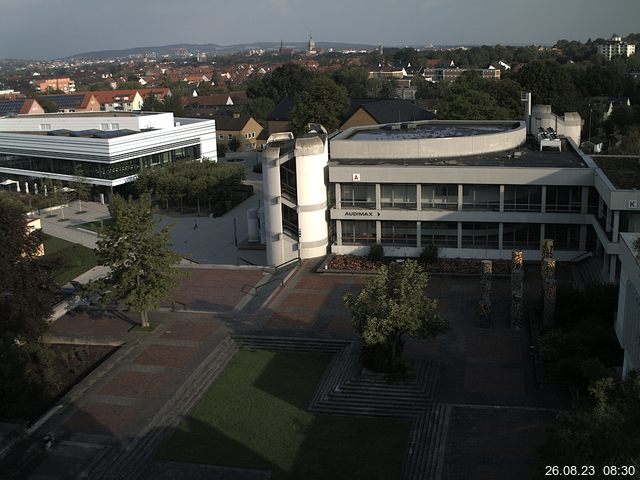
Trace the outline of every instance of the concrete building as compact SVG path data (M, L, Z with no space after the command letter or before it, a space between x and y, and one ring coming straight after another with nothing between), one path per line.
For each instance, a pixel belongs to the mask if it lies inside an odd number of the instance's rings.
M234 138L239 141L239 145L238 152L254 151L262 144L258 139L263 128L252 116L241 114L234 114L232 115L220 115L213 117L216 122L217 129L218 143L227 145Z
M110 194L117 188L135 181L140 170L158 167L168 163L185 160L202 159L217 161L215 121L172 117L173 113L139 113L84 113L32 115L13 118L0 118L0 175L24 183L41 183L45 179L66 182L74 181L76 168L80 167L86 182L96 187L94 192ZM27 191L35 191L33 186Z
M635 54L636 46L622 41L621 37L616 34L614 34L611 38L603 44L599 44L597 47L598 54L603 56L606 60L610 61L613 57L618 56L628 57Z
M268 263L274 266L298 257L315 259L328 253L366 255L373 244L382 244L386 256L416 257L425 247L435 245L441 258L511 259L512 249L524 250L525 259L539 260L543 239L554 239L554 257L560 261L573 262L593 256L600 264L603 277L612 283L621 283L615 329L625 352L623 374L640 367L640 264L635 243L640 231L640 186L633 183L640 171L636 156L627 159L586 156L578 147L580 118L574 113L555 118L547 108L534 107L527 121L426 121L350 128L330 138L317 126L312 133L296 139L289 132L270 136L262 156L265 230ZM566 133L552 131L534 118L535 112L544 113L542 117Z

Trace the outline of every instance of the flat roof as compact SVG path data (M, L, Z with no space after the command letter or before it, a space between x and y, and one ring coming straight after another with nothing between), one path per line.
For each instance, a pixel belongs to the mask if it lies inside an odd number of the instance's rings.
M617 189L640 189L640 162L638 156L604 156L592 155L591 157L604 172Z
M461 123L435 122L429 121L429 123L418 122L414 123L407 123L384 125L380 127L371 129L356 129L349 135L341 139L348 140L390 140L447 138L473 136L503 132L515 129L519 126L519 122L503 122Z
M72 112L66 113L62 112L27 115L22 115L12 118L41 118L64 117L136 117L165 114L168 112L149 112L145 111L125 112L110 112Z
M409 158L405 159L399 158L383 158L379 159L371 158L365 159L353 158L343 159L332 156L328 165L373 165L394 167L411 166L429 166L433 167L472 166L518 167L531 168L539 167L544 168L590 168L584 162L581 157L569 144L566 139L562 139L562 151L552 150L546 150L540 151L536 148L534 139L530 137L525 144L516 149L499 152L468 156L441 158Z

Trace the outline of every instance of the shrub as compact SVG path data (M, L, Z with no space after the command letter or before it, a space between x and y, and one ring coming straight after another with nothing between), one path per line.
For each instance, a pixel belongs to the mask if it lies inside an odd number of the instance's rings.
M425 246L420 256L420 260L424 263L428 264L433 263L438 259L438 247L434 245Z
M370 246L370 250L368 255L368 259L372 261L377 262L382 261L384 257L384 250L381 244L375 244Z

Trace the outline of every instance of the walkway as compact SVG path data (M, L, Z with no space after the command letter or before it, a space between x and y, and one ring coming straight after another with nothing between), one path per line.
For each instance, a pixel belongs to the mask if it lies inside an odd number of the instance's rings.
M357 275L316 274L312 271L315 261L299 267L281 289L274 282L253 298L252 287L271 278L258 269L192 267L177 294L177 312L170 311L170 304L150 317L161 324L152 335L129 331L136 319L125 313L68 315L54 324L51 333L62 337L124 343L120 350L68 394L61 410L42 426L33 438L47 431L56 431L60 440L53 450L41 454L17 478L48 480L67 478L153 478L163 465L151 463L153 452L226 364L236 347L228 335L238 332L255 337L282 337L311 338L343 345L358 341L341 298L348 291L358 292L368 277ZM417 416L411 444L427 450L405 465L405 478L453 479L526 478L536 469L534 447L559 408L565 406L566 398L535 389L527 332L513 332L508 327L509 279L493 279L494 316L490 326L482 325L474 315L480 287L477 277L432 277L429 294L438 299L442 314L452 322L451 332L433 341L408 341L405 348L408 357L414 359L425 377L396 398ZM371 408L371 402L388 409L386 395L397 395L373 380L350 375L349 362L337 370L338 384L325 379L319 387L313 408L320 410ZM261 473L211 468L181 470L179 463L170 465L175 478L188 478L197 471L201 478L261 478ZM537 290L537 271L528 271L526 280L529 303ZM323 395L341 385L353 395Z

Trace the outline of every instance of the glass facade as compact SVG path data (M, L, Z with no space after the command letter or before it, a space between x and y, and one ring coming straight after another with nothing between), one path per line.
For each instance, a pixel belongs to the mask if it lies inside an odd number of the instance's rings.
M450 209L457 210L458 206L458 186L455 184L426 184L421 186L421 209Z
M497 249L499 244L499 229L497 223L468 223L466 222L462 224L462 248L469 248Z
M463 210L474 210L499 211L500 205L500 187L497 185L463 185Z
M281 190L283 196L297 203L297 178L296 161L294 160L283 163L280 166Z
M30 156L20 156L4 154L0 154L0 167L52 174L73 175L77 166L81 169L84 177L108 180L114 180L136 174L143 168L151 168L174 162L174 161L196 159L200 157L200 146L196 145L112 163L91 162L79 160L70 160Z
M536 250L540 248L540 224L516 223L503 223L503 249L534 249Z
M576 186L547 186L546 191L546 201L545 212L570 212L579 213L581 208L581 193L582 187Z
M417 226L416 222L396 221L398 222L386 221L381 223L381 243L387 245L394 245L413 246L417 245L417 235L416 237Z
M541 186L514 185L506 185L504 192L504 211L535 211L540 212L542 205L542 190Z
M410 209L414 210L417 208L416 195L417 190L415 184L381 184L381 208L389 208Z
M579 246L579 225L559 224L545 224L545 238L554 239L554 249L561 250L578 250Z
M299 226L298 221L298 215L297 211L291 208L284 204L282 204L282 211L283 229L284 233L293 238L298 239Z
M342 221L342 240L343 244L373 244L376 240L376 221Z
M376 207L376 189L375 184L357 184L341 184L341 204L342 208L370 208L372 209Z
M421 222L421 243L423 247L430 245L441 247L457 248L457 235L458 231L457 226L457 222Z

